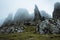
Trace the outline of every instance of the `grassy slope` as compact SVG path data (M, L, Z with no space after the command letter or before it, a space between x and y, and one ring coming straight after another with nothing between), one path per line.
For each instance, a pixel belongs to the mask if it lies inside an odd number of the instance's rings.
M34 34L35 30L35 26L27 26L26 28L25 26L25 31L22 33L17 33L5 34L0 34L0 40L60 40L60 35L50 35L46 34L48 35L43 35L35 33Z

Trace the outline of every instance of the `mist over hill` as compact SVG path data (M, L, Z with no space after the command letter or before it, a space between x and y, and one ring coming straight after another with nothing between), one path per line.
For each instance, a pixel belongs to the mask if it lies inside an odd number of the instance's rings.
M12 22L13 18L13 14L8 14L8 15L4 21L3 20L2 26L6 26L10 24Z
M8 24L13 20L15 22L21 22L26 21L30 21L34 20L34 13L30 14L29 13L27 9L19 8L15 14L14 18L13 19L13 14L8 14L7 18L4 20L3 25ZM50 18L52 17L45 12L46 11L42 11L40 12L41 16L41 17ZM0 23L1 23L1 22L0 21Z
M4 19L0 19L0 27L3 23Z
M32 15L30 14L29 13L27 9L19 8L21 9L18 9L14 17L14 21L19 21L20 22L25 21L32 20L33 16L33 13Z
M27 9L24 9L24 8L19 8L15 14L14 18L13 18L13 14L9 14L7 17L4 21L2 25L1 29L3 29L3 31L1 30L1 33L7 32L6 33L10 33L11 32L14 33L14 32L18 32L19 33L19 32L23 32L24 31L24 27L28 25L28 26L36 26L36 28L35 28L35 32L41 33L41 34L59 34L60 33L60 17L59 17L60 15L59 14L60 13L60 8L59 8L60 6L59 7L60 3L58 3L59 5L55 4L54 8L56 8L56 9L54 9L53 13L54 15L53 16L55 17L55 19L54 18L51 18L51 16L47 12L45 12L45 10L44 11L42 11L38 9L38 6L36 4L34 9L34 12L31 15ZM57 17L58 19L56 19ZM48 18L50 18L48 19ZM19 28L19 27L21 27ZM58 15L57 15L58 14ZM58 16L59 15L59 16ZM13 24L12 23L13 23ZM5 29L6 28L6 29ZM8 31L9 30L9 31Z

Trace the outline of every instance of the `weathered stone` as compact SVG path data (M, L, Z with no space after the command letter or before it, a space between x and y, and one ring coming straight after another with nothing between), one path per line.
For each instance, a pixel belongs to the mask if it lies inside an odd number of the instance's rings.
M40 23L41 17L41 15L39 10L37 6L38 5L35 5L34 14L34 21L36 26L39 21Z
M40 24L37 25L36 31L41 34L60 34L60 20L58 18L56 22L56 26L54 22L53 23L51 23L52 20L50 22L48 19L44 20L44 21L40 22ZM55 20L54 21L55 21Z
M60 18L60 3L58 1L56 4L55 2L53 14L53 18L56 19Z
M0 29L0 33L6 33L4 34L11 33L18 33L23 32L24 28L19 26L20 27L16 26L12 26L8 27L2 27L4 28Z
M2 29L1 28L0 33L3 33L6 32Z

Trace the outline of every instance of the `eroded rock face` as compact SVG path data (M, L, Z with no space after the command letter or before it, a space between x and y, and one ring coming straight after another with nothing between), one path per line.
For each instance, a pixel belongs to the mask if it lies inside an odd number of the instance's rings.
M41 19L41 15L39 10L37 6L38 5L35 5L34 14L34 21L36 25Z
M57 19L60 18L60 3L58 1L56 4L55 2L53 14L53 18Z
M38 24L36 29L38 29L36 31L41 34L60 34L60 20L58 18L56 22L53 22L56 20L52 21L54 20L49 20L47 19L43 21L39 24Z

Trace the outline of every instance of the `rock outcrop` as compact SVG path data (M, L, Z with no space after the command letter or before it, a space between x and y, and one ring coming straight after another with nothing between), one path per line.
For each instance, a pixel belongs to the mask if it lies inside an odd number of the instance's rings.
M41 18L41 15L37 6L38 5L35 5L34 14L34 21L36 25L38 22L40 22Z
M0 33L6 34L11 33L19 33L24 31L24 27L22 26L8 26L4 27L1 27L0 29Z
M37 25L36 32L40 33L41 34L60 34L60 20L58 18L56 22L54 21L56 20L50 19L49 20L47 19L41 22Z
M60 3L58 1L56 4L55 2L53 14L53 18L56 19L60 18Z

